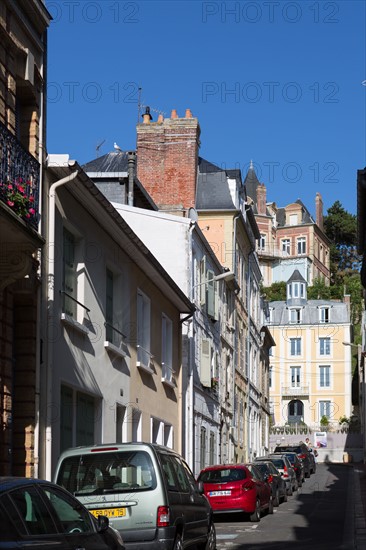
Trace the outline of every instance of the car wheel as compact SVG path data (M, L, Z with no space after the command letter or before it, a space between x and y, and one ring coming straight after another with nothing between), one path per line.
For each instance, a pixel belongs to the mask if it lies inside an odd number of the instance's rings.
M305 474L306 479L307 478L310 478L310 473L308 470Z
M259 522L260 520L260 502L258 498L256 501L256 504L254 512L251 514L250 515L250 521L253 522Z
M173 550L183 550L183 540L181 534L178 533L176 536L174 543Z
M282 502L287 502L288 500L287 492L285 491Z
M273 505L274 507L278 507L280 502L279 491L278 487L276 490L275 497L273 499Z
M207 540L207 542L202 546L202 550L216 550L216 532L214 523L211 523L209 529Z
M273 510L274 505L273 502L273 498L271 494L268 506L268 514L273 514L274 512L274 508Z
M293 494L292 486L291 485L287 491L287 495L289 496L292 496Z

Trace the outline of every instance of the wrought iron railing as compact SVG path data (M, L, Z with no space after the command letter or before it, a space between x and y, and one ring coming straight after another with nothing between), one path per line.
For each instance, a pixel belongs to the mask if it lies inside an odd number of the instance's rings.
M37 228L39 216L39 196L40 174L40 164L29 152L24 149L20 143L8 129L0 122L0 200L4 203L16 214L32 226Z

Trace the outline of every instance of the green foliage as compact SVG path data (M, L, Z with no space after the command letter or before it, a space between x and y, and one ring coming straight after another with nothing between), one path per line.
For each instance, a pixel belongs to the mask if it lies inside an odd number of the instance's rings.
M262 294L266 296L265 297L268 302L275 301L285 301L286 299L286 282L282 281L278 282L274 282L271 286L267 287L262 287Z
M320 420L320 425L324 428L328 427L329 425L329 420L327 416L323 415Z
M339 272L343 272L349 270L355 270L359 271L360 267L360 258L357 252L357 220L356 215L351 214L342 207L341 203L338 200L328 209L327 214L324 218L324 229L327 236L331 240L330 253L330 259L332 278L332 282L336 283L337 276L339 279Z
M324 280L320 278L316 278L313 282L313 285L308 287L307 294L308 299L321 299L328 300L332 299L332 295L331 288L325 284Z

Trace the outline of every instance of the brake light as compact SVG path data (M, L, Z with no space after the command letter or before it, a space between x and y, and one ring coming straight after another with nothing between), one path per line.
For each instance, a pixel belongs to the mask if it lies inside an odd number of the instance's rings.
M287 471L287 466L284 466L284 470L283 477L287 477L285 478L289 477L289 475Z
M270 474L268 477L268 481L270 484L273 480L273 476Z
M305 454L301 454L297 456L301 459L305 459L306 457L306 455Z
M165 527L169 526L170 522L170 516L169 507L165 506L159 506L157 512L157 527Z
M242 486L242 490L244 491L248 491L252 489L253 488L253 484L249 481L249 482L243 484Z

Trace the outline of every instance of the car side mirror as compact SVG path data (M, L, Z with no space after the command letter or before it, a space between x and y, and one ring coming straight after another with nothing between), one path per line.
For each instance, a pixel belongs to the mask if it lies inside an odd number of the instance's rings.
M109 518L106 516L100 515L97 520L98 522L98 526L97 528L98 532L102 533L106 531L109 527Z
M202 481L198 481L197 483L197 487L199 494L204 494L204 485Z

